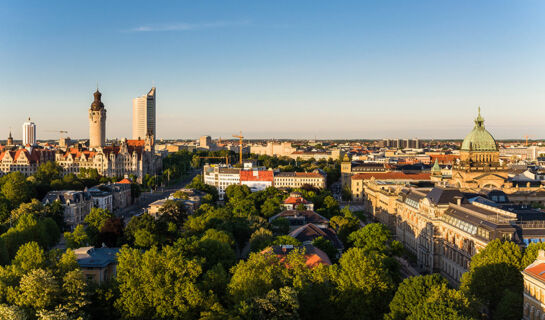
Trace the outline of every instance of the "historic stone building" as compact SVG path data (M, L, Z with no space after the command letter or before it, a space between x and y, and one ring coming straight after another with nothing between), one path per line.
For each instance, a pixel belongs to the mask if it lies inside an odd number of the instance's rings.
M63 169L65 174L70 173L78 174L81 168L90 169L96 169L100 175L111 177L119 177L135 175L140 183L146 174L153 175L160 173L162 166L161 157L155 154L153 137L149 136L144 140L129 140L125 139L118 145L100 147L90 150L74 148L70 148L65 152L58 150L55 156L55 160Z
M23 148L12 150L8 149L0 150L0 176L13 172L18 171L27 176L33 175L36 171L39 165L49 161L55 161L55 151L30 147L27 148Z
M471 257L482 249L491 241L495 239L511 240L522 246L534 241L545 241L545 218L542 213L528 208L518 208L507 203L495 202L489 199L494 199L494 195L465 193L456 188L443 187L427 188L410 188L392 185L378 184L372 181L368 181L364 184L365 208L376 220L389 226L394 232L397 240L401 242L407 250L415 256L417 265L420 270L427 273L441 273L454 285L458 285L462 274L468 270Z
M484 118L480 115L480 107L473 130L464 138L460 151L460 159L453 165L451 183L452 184L462 188L481 188L486 187L499 188L512 186L507 181L508 176L507 167L501 164L499 158L499 149L494 138L484 127Z

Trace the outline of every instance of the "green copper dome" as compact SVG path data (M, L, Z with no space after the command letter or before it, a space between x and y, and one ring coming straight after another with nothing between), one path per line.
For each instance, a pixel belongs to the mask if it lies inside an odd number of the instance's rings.
M475 120L475 125L472 131L467 135L462 144L461 150L466 151L499 151L495 140L492 136L484 127L484 120L481 116L479 107L478 117Z

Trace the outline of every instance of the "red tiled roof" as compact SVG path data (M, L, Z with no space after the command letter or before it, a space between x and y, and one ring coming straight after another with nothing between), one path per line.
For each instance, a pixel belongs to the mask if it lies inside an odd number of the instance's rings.
M306 259L305 263L308 267L313 268L321 264L328 265L332 265L331 261L325 252L313 246L308 246L304 256ZM280 259L279 262L284 262L287 255L290 252L288 251L283 254L281 246L275 246L269 247L261 251L261 254L275 254ZM310 253L308 250L312 248Z
M131 184L132 182L130 179L126 178L125 178L120 181L116 183L123 184Z
M265 170L241 170L240 173L240 181L268 181L272 182L274 179L273 171Z
M144 147L145 145L145 140L127 140L127 146L136 147Z
M545 281L545 263L541 263L534 266L526 268L524 271L525 272L531 275L540 280Z
M320 173L310 172L295 172L296 176L296 177L300 177L317 178L323 178L323 175L319 174Z
M431 159L431 163L434 163L437 158L438 163L441 164L451 164L455 162L457 158L458 160L460 157L459 155L449 154L447 155L440 154L436 155L430 155Z
M297 204L302 203L307 204L308 202L308 201L301 197L295 197L291 196L284 200L284 204Z
M430 180L430 173L407 174L399 171L397 172L372 172L355 174L351 179L356 180L367 180L373 178L377 180Z

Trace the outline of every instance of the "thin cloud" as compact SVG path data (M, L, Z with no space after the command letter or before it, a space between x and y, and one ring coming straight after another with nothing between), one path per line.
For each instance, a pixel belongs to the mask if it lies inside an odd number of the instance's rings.
M180 23L157 25L151 25L139 26L126 31L133 32L157 32L180 31L189 31L220 28L232 27L247 26L251 24L247 19L242 21L221 21L201 23Z

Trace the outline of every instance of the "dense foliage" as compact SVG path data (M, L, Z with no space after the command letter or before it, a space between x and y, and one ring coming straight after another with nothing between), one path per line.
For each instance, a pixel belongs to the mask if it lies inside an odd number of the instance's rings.
M272 187L253 193L247 186L235 185L227 187L225 201L218 203L217 190L203 183L198 175L188 186L205 193L201 206L191 215L180 202L167 201L156 218L148 214L132 217L126 225L110 211L94 208L81 225L64 234L68 251L54 249L64 228L62 207L58 204L44 205L34 198L57 187L84 187L102 180L94 170L84 170L76 176L62 176L57 165L49 163L42 166L33 177L26 178L18 172L0 177L0 319L303 319L478 319L481 310L495 319L520 319L522 311L522 280L520 271L534 260L542 244L532 244L523 252L512 242L493 241L472 259L469 272L463 275L460 290L450 288L442 276L435 274L402 279L398 260L404 249L384 225L376 223L367 224L347 206L342 208L329 191L305 187L297 190L280 190ZM309 267L300 241L290 235L290 222L285 218L269 219L282 211L281 205L291 191L296 191L315 205L315 211L330 220L330 226L345 247L342 256L330 240L320 236L311 243L326 253L334 264ZM118 257L117 278L99 285L85 279L71 250L83 246L121 247ZM182 151L169 156L164 174L172 181L182 179L192 167L202 164L201 153ZM283 159L259 157L263 164L284 170L305 170L336 168L337 161L299 161L295 164ZM297 247L284 257L262 251L272 245L291 245Z

